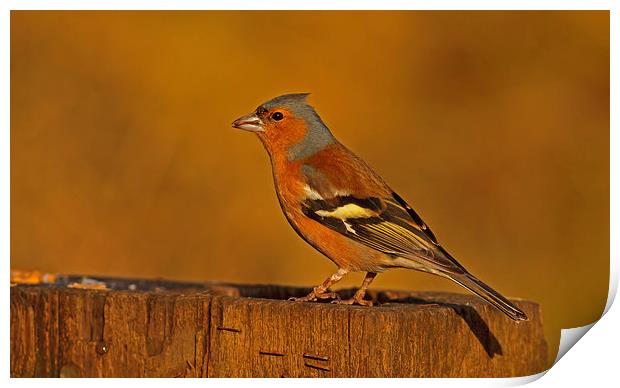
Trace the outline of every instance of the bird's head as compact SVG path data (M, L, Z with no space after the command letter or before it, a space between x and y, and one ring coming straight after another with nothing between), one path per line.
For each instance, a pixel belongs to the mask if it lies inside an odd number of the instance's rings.
M256 133L261 140L272 157L285 157L289 160L296 160L308 157L335 141L333 136L314 109L306 101L308 93L282 95L260 105L255 111L236 120L232 123L233 127Z

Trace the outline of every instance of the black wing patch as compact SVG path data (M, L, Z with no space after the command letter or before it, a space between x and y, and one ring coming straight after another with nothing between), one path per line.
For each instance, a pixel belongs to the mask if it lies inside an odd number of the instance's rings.
M392 192L393 198L399 203L402 208L404 208L414 221L428 236L435 244L438 244L437 240L434 234L417 213L396 193Z
M433 233L412 208L397 194L393 193L391 198L357 198L349 195L345 196L338 196L327 199L306 199L302 204L302 211L308 217L348 237L369 247L390 255L404 257L421 259L433 265L438 266L449 272L461 272L461 266L448 255L444 254L444 250L438 243Z
M306 199L304 203L304 208L313 211L333 211L336 209L349 205L355 205L359 207L377 212L381 212L385 206L382 200L375 197L361 198L357 198L350 195L344 196L337 196L327 199Z
M303 202L302 210L305 215L348 237L371 247L389 254L396 255L424 254L432 257L436 248L433 239L423 230L419 227L417 222L412 222L412 218L405 208L397 201L385 200L375 197L359 198L348 195L346 196L338 196L328 199L308 199Z

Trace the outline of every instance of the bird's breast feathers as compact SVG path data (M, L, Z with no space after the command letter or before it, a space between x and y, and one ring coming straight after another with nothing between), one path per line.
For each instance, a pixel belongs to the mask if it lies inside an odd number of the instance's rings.
M433 233L415 211L397 194L365 163L343 147L337 146L325 150L311 158L288 165L281 172L278 187L280 199L288 218L294 225L296 217L306 217L318 223L316 227L326 227L369 248L391 256L423 260L446 271L460 271L451 259L445 256Z

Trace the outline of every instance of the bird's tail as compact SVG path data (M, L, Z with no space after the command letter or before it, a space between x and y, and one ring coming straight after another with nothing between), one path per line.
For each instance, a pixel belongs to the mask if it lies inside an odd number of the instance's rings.
M450 279L481 297L515 321L527 320L527 315L506 298L496 291L472 275L466 272L467 273L456 275L456 274L449 276Z

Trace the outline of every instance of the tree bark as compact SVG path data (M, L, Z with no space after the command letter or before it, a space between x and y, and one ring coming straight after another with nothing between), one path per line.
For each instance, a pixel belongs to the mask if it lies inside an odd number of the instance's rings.
M51 284L19 284L11 286L11 377L390 377L509 377L535 374L547 368L547 347L544 339L540 308L536 303L518 300L514 301L529 316L529 321L514 322L475 296L433 292L369 292L378 303L373 307L291 302L286 298L304 295L309 289L274 286L255 286L209 283L204 284L101 278L95 279L76 276L57 276ZM341 290L343 297L351 296L352 290Z

